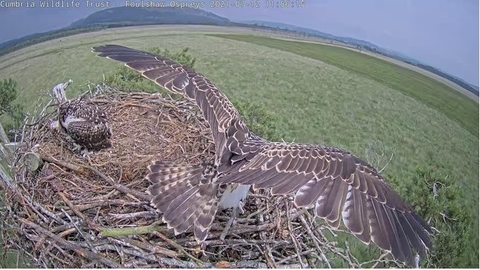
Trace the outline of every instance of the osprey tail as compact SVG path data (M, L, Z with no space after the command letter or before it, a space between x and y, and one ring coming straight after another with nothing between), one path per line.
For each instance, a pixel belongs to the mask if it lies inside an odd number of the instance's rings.
M202 241L206 239L218 208L219 196L219 185L212 183L213 178L217 172L211 164L183 165L166 162L157 161L148 167L150 171L146 178L152 183L148 190L153 197L151 203L159 212L163 213L163 220L167 225L168 228L173 228L176 235L193 229L195 237L198 241Z

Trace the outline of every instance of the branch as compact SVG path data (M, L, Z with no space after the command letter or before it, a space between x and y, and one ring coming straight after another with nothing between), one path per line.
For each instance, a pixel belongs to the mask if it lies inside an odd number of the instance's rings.
M40 226L23 218L19 218L20 222L38 231L54 240L60 245L68 249L73 251L79 255L87 259L92 260L96 260L101 262L110 267L115 268L121 268L121 265L106 258L98 254L92 252L80 247L69 241L67 241L60 237L54 234Z
M114 237L125 236L136 235L152 233L157 231L164 232L167 230L165 228L155 223L147 226L132 227L122 228L116 228L100 227L99 229L101 238L102 237Z

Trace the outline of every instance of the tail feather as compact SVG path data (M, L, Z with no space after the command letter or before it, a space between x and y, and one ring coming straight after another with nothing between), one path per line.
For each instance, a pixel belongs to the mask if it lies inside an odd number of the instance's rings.
M203 169L201 165L178 166L172 163L162 163L158 161L148 167L151 173L146 177L152 184L148 190L153 196L152 204L162 213L166 212L172 202L184 194L184 192L198 184L198 175L201 174ZM163 196L155 196L160 194Z
M220 185L215 185L214 189L209 188L206 184L199 187L199 194L202 196L212 196L216 199L209 201L209 205L205 205L205 207L200 207L196 214L194 221L194 233L197 239L205 240L207 236L214 219L219 206L219 199L222 193L223 189L220 189ZM213 195L206 195L211 194Z
M176 235L193 229L195 237L198 241L203 241L207 237L218 208L219 197L218 196L219 185L212 182L211 166L207 164L189 165L182 165L157 161L149 167L150 172L146 178L152 183L148 190L153 197L151 203L159 212L163 213L163 221L167 223L167 227L173 229Z

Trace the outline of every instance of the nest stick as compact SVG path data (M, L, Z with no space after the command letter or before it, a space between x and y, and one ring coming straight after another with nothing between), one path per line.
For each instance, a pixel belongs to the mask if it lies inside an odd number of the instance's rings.
M98 226L92 222L89 218L82 214L68 199L63 192L58 192L59 195L62 199L75 214L79 217L85 222L89 225L89 227L93 229L98 231Z
M69 249L75 252L79 255L83 257L88 258L99 261L110 267L115 268L119 268L122 266L100 255L87 250L76 245L75 244L65 240L58 236L52 233L40 226L32 222L22 218L19 220L24 224L41 232L54 240L65 248Z
M323 261L327 264L328 268L332 268L330 264L323 251L316 240L317 239L313 233L309 225L305 219L305 218L303 215L299 216L299 217L301 221L307 230L308 233L314 243L314 244L317 249L317 250L321 255Z
M274 198L261 191L255 191L246 199L244 208L246 212L230 227L225 241L218 239L228 220L228 211L221 210L217 214L208 238L200 248L191 231L174 236L166 225L158 221L161 216L150 205L151 196L146 193L149 184L145 179L148 166L154 159L189 164L195 164L214 157L214 146L209 125L200 115L198 108L189 101L178 101L158 94L118 92L104 85L96 88L98 93L85 97L108 113L112 131L112 147L92 153L87 160L65 148L66 141L61 132L50 128L51 118L58 117L58 110L45 107L38 116L31 117L22 130L22 141L13 155L18 164L10 179L1 179L6 192L7 211L4 216L4 238L8 244L24 251L40 267L52 266L57 268L80 267L133 267L157 268L172 267L254 267L258 268L277 267L315 267L317 262L326 260L317 255L323 251L336 258L330 262L346 261L351 267L359 267L348 249L341 249L329 243L317 226L316 222L312 222L307 213L293 207L291 198ZM37 152L45 162L36 171L30 171L23 165L24 153ZM82 227L81 222L88 224L88 228Z
M58 160L51 156L45 153L41 153L41 158L46 161L71 170L80 173L84 173L84 171L81 166L80 166L73 164L60 160Z
M136 235L147 234L152 233L158 231L163 232L167 230L163 227L155 223L152 224L147 226L125 227L127 228L113 228L101 227L99 228L100 232L100 236L105 237L116 237L123 236Z
M78 165L80 166L90 170L96 174L102 179L113 186L116 189L124 193L133 195L134 196L140 199L146 201L150 201L152 197L145 193L136 191L124 186L125 185L118 184L116 183L110 178L95 168L91 166L87 165Z
M154 254L161 254L167 256L171 258L175 258L178 257L178 253L174 251L162 247L156 246L154 246L150 244L132 239L128 238L125 238L124 241L135 246Z
M154 234L166 242L170 245L174 247L179 251L188 257L197 264L197 266L201 267L204 263L193 256L189 253L180 245L176 243L170 239L164 236L164 235L157 231L154 232Z
M110 178L92 166L80 164L68 163L54 158L46 154L41 154L42 159L44 160L66 168L80 173L85 173L85 170L83 168L87 169L93 172L103 179L106 182L112 185L113 187L122 192L133 195L136 197L146 201L150 201L150 195L135 191L124 186L116 183Z

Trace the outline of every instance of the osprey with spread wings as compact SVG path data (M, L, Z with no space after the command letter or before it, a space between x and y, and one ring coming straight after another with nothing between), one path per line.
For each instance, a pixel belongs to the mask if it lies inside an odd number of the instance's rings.
M426 250L431 249L432 245L429 239L430 226L406 204L375 169L364 161L342 149L318 145L277 142L269 142L250 131L228 98L207 78L194 70L162 56L118 45L106 45L92 48L98 55L122 62L157 84L196 103L212 129L215 147L215 162L211 164L199 164L187 165L158 161L149 167L150 172L147 177L152 182L149 191L153 195L152 203L163 215L163 220L178 234L191 229L199 242L206 239L218 208L239 207L251 186L255 189L270 189L272 195L292 195L296 207L313 208L315 215L323 219L334 228L338 228L341 221L352 234L366 244L373 242L382 249L390 251L395 258L413 266L415 252L423 258Z

